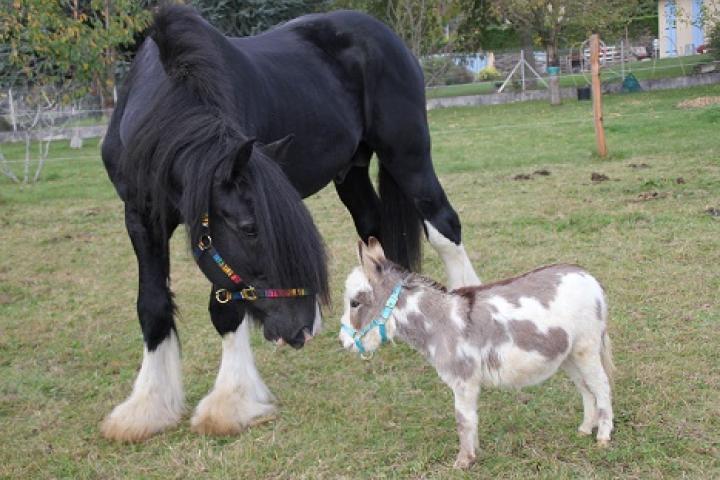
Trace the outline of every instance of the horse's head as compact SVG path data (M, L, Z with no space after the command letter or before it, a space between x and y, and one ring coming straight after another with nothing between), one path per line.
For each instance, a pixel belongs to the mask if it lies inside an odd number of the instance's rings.
M317 302L327 298L326 259L322 240L304 203L279 166L270 156L279 155L288 141L284 140L270 145L261 145L253 141L246 142L228 162L221 163L215 171L210 194L207 222L191 227L192 244L207 247L204 251L196 247L199 267L216 288L223 289L212 301L236 301L241 313L248 312L262 324L265 338L271 341L282 341L296 348L300 347L319 329L319 311Z

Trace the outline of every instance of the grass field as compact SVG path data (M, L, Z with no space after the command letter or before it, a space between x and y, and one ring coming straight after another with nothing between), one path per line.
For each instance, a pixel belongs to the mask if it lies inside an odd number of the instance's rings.
M464 241L483 280L498 279L553 262L575 262L585 266L602 281L608 293L617 371L614 396L616 427L612 447L606 451L574 433L581 420L581 401L570 381L560 374L542 386L520 391L486 390L479 399L479 463L468 473L451 470L457 447L451 393L419 355L402 345L383 348L369 363L341 350L336 339L343 279L354 264L355 228L330 187L307 201L329 248L334 305L325 311L326 329L317 340L301 351L274 348L254 334L255 355L265 380L281 402L279 418L232 438L204 438L190 432L188 417L175 429L138 446L109 443L99 435L98 422L129 393L143 352L135 311L136 263L123 226L122 207L99 162L97 145L89 142L79 154L55 145L51 157L79 156L78 160L49 162L39 185L22 188L0 179L0 478L644 478L720 478L720 310L720 220L711 209L720 207L720 106L677 109L680 100L720 95L720 86L606 97L605 114L610 157L604 161L595 157L590 104L570 102L556 108L538 103L430 111L436 169L463 222ZM180 310L179 323L188 405L192 408L212 386L219 361L220 343L206 313L207 283L193 264L181 233L172 243L173 284ZM424 265L426 274L442 279L442 265L428 247ZM607 182L591 182L593 171L608 176ZM21 154L5 146L3 150L11 161Z
M638 80L650 80L683 76L692 74L694 65L704 62L709 62L714 60L709 54L686 57L665 58L665 59L628 62L626 66L626 73L632 72ZM492 81L435 87L427 89L427 98L437 98L495 93L497 89ZM590 79L590 72L575 74L562 74L560 80L560 87L576 87L589 85ZM603 83L622 82L621 65L609 65L601 69L601 76ZM537 88L545 88L538 81ZM521 78L518 72L514 79ZM500 81L504 81L504 76Z

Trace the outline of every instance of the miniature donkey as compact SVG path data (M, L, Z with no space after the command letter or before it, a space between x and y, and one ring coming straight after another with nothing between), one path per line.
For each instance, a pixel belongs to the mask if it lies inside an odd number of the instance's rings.
M554 265L541 268L517 277L491 284L448 291L433 281L407 271L386 259L379 242L371 237L367 246L358 242L359 265L346 280L345 309L341 322L340 340L344 347L365 354L373 351L386 341L397 337L419 351L436 369L440 377L454 392L455 412L460 440L460 451L455 462L455 468L466 468L474 463L477 440L477 399L481 386L522 387L541 383L561 368L569 375L582 396L584 416L578 432L588 435L597 427L597 443L602 446L608 446L613 425L609 375L612 369L610 342L607 332L607 307L602 287L595 278L578 266Z

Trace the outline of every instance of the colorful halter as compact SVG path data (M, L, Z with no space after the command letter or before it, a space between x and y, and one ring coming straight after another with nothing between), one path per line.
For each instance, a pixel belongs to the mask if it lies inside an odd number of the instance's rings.
M314 295L311 290L303 288L281 289L259 289L247 284L223 259L213 245L209 230L209 217L207 213L202 216L201 222L204 232L201 234L197 245L193 247L193 254L198 262L203 253L207 252L220 269L226 274L231 281L239 287L245 287L232 291L222 288L215 291L215 299L220 303L227 303L232 300L239 301L254 301L260 298L282 298L306 296Z
M349 325L345 324L341 324L341 330L344 331L352 337L357 348L360 354L365 354L366 350L362 344L362 340L373 328L378 328L381 340L381 345L388 341L386 333L386 322L390 316L396 305L403 287L403 283L401 280L394 288L385 305L379 317L377 317L371 322L360 330L356 330Z

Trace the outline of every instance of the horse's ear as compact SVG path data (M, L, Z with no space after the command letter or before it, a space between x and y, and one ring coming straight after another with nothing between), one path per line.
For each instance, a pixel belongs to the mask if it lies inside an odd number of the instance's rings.
M291 134L271 143L262 145L258 144L257 147L260 151L270 158L278 162L282 163L286 157L290 146L295 138L295 134Z
M224 165L220 166L219 178L223 181L230 182L238 178L242 171L249 161L256 142L256 138L250 138L239 144L234 153L229 156Z

